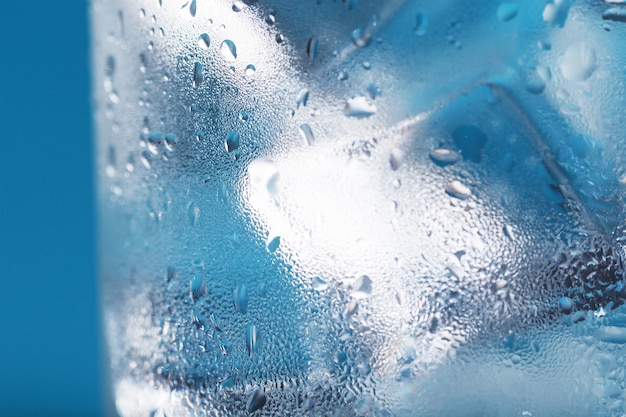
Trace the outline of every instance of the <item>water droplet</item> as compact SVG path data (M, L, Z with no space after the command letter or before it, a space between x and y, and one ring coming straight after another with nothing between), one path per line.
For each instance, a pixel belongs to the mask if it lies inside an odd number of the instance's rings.
M540 94L544 90L546 86L546 82L550 80L551 74L549 68L544 66L539 66L535 71L529 78L526 83L525 87L527 91L533 94Z
M190 6L190 14L194 17L196 16L197 8L196 0L192 0Z
M175 134L171 133L167 133L165 136L165 143L171 148L177 141L177 137Z
M314 60L317 56L318 46L318 40L315 36L311 36L308 40L306 48L306 53L307 55L310 60Z
M419 36L423 36L426 32L428 24L428 20L427 16L423 13L417 13L415 17L415 21L413 30L415 34Z
M162 132L158 131L154 132L151 132L148 136L148 142L149 142L153 144L161 144L163 141L163 136Z
M360 48L364 47L368 45L371 39L371 34L372 33L362 28L358 28L353 31L351 35L351 39L354 45Z
M362 67L367 70L371 69L371 65L369 61L365 61L362 63Z
M171 282L177 279L178 277L177 271L175 267L173 266L168 266L167 271L166 278L166 282Z
M139 14L140 12L140 18L145 18L146 14L146 13L145 9L141 8Z
M309 90L305 88L304 88L299 91L299 92L296 98L296 108L299 108L301 104L304 108L306 106L309 98Z
M246 404L246 408L248 413L252 413L262 408L266 404L267 400L265 393L261 390L258 389L251 393L248 397Z
M196 226L198 219L199 219L200 211L199 207L197 206L195 202L190 202L188 205L187 209L188 219L191 226Z
M345 309L344 310L343 314L346 320L350 319L350 318L358 312L358 303L356 299L352 299L347 305Z
M561 297L559 300L559 307L562 312L568 314L573 310L575 306L574 302L571 298L567 297Z
M246 347L248 355L251 356L255 354L257 350L259 336L257 328L254 324L246 327Z
M376 106L372 103L365 97L361 96L357 96L348 100L347 101L344 108L344 115L349 116L347 117L364 118L369 117L377 112Z
M506 237L512 241L516 241L516 237L512 227L508 224L503 227L503 232Z
M256 70L255 66L252 64L250 64L246 66L245 71L245 75L247 76L251 76L255 74Z
M436 164L440 166L444 166L448 165L453 164L460 160L460 156L457 152L447 149L439 148L431 151L429 155L432 161Z
M299 131L302 138L307 145L313 145L315 141L315 140L311 127L307 124L303 124L299 126Z
M404 157L404 152L397 148L393 148L390 154L389 162L392 169L394 171L398 170L402 164Z
M546 86L544 80L539 77L535 76L531 76L532 77L526 82L525 87L526 91L532 94L539 94L543 92Z
M141 155L141 159L140 157L142 163L147 169L151 169L151 160L152 158L149 151L148 150L144 150Z
M454 180L449 183L445 188L445 192L453 197L464 200L471 196L471 190L467 187L458 181Z
M348 79L349 78L349 74L345 71L340 71L338 74L337 79L340 81L344 81Z
M518 6L514 3L501 3L497 10L497 17L500 21L505 22L509 21L516 17L518 13Z
M352 10L357 7L358 3L358 1L356 0L343 0L343 3L345 7L349 10Z
M456 145L464 159L474 162L480 162L482 154L482 150L487 141L487 137L483 131L474 126L460 126L453 131L452 135L455 146Z
M198 37L198 41L197 42L200 48L204 49L202 50L206 50L209 48L210 44L210 38L208 34L207 33L203 33Z
M276 42L280 44L284 42L285 38L284 35L280 34L277 34L275 37Z
M606 2L604 3L615 4L625 4L626 6L626 0L603 0Z
M323 291L328 288L328 283L320 277L315 276L312 280L312 286L315 290L319 291Z
M552 0L554 1L545 5L542 15L544 22L548 23L549 25L554 26L563 27L567 19L568 12L570 7L572 3L570 0Z
M245 111L241 111L239 114L239 120L243 121L244 122L248 121L249 117L249 116Z
M274 161L268 158L262 158L264 157L252 160L248 167L248 173L251 183L257 190L266 192L271 196L275 195L278 193L280 186L280 175Z
M243 2L238 0L236 1L234 1L232 5L232 10L236 12L240 12L245 6Z
M270 252L275 252L278 248L280 244L280 236L273 236L275 237L268 238L268 240L266 244L267 250Z
M227 137L225 141L225 145L227 152L231 152L237 149L238 149L240 142L240 135L237 131L231 130L227 135Z
M270 25L274 25L276 20L274 11L273 13L271 10L266 17L265 20L266 23Z
M608 9L604 12L603 11L602 18L605 20L607 20L619 22L626 22L626 9L622 8L613 7Z
M352 286L351 296L357 299L362 299L367 298L371 294L372 288L372 280L366 275L362 275L364 276L359 277L356 281Z
M606 342L620 344L626 344L626 328L622 327L612 326L606 326L599 328L596 332L595 337L600 340Z
M559 59L559 65L564 78L571 81L583 81L590 77L596 68L596 56L595 51L591 45L583 42L570 45L565 52Z
M235 384L236 383L236 379L234 376L230 376L221 382L220 387L223 390L232 388Z
M249 300L247 286L244 284L240 284L235 288L233 296L234 296L234 305L237 311L242 312L240 313L246 314L248 310L248 304Z
M232 62L236 60L237 58L237 52L235 43L232 41L227 39L223 41L221 45L220 50L222 54L227 61Z
M194 65L194 69L193 76L194 86L198 86L203 82L204 78L202 64L199 62L195 62Z
M374 99L382 95L382 91L374 83L370 83L367 87L367 91L371 99Z
M206 284L201 276L197 276L191 281L190 288L190 293L193 301L196 301L206 295L207 291Z
M210 319L211 323L214 329L219 332L223 332L223 325L222 327L221 319L216 314L212 313L211 312Z

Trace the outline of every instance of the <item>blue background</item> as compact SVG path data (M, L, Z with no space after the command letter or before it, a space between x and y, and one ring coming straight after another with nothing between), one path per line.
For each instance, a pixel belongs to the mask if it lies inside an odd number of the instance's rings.
M92 149L91 136L88 17L86 1L20 1L0 0L0 189L0 416L101 416L103 402L100 375L99 331L95 255Z

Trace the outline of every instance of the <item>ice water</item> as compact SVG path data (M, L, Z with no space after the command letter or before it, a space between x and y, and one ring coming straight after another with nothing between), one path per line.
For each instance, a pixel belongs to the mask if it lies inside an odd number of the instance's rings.
M258 0L92 0L91 9L103 325L108 353L106 365L114 408L120 416L622 416L626 411L626 317L623 262L626 117L626 2L619 0L488 1Z

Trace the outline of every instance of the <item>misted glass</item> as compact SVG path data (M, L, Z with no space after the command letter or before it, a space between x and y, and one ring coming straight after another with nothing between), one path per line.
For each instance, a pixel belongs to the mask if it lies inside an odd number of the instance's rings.
M409 0L91 0L100 272L108 378L115 411L122 417L209 416L622 416L626 411L626 318L623 261L626 170L626 2L622 0L427 1Z

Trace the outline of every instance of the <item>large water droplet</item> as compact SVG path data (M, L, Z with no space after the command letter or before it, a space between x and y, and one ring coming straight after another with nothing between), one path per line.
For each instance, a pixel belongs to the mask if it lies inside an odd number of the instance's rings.
M371 32L366 29L362 28L358 28L353 31L351 35L351 39L354 45L360 48L364 47L368 45L371 39Z
M274 236L269 238L266 244L267 250L270 252L275 252L278 248L280 244L280 236Z
M299 126L299 131L302 138L307 145L313 145L315 141L315 140L311 127L307 124L303 124Z
M315 36L311 36L308 41L307 44L306 49L306 53L310 60L314 60L317 56L318 46L318 40Z
M565 79L573 81L583 81L590 77L596 68L596 56L595 51L591 45L581 42L569 46L565 52L559 59L559 65L562 73Z
M247 76L251 76L255 74L256 73L256 69L254 65L252 64L250 64L246 66L245 71L245 75Z
M452 135L454 143L460 151L464 159L474 162L480 162L482 154L482 150L487 141L487 137L483 131L474 126L460 126L453 131Z
M561 297L559 300L559 307L561 311L567 314L568 314L573 310L575 306L574 302L571 298L567 297Z
M233 376L229 376L221 382L220 387L223 390L229 389L233 387L235 387L234 386L236 382L236 378Z
M233 130L228 133L225 141L225 145L226 149L228 152L232 152L237 149L238 149L240 142L240 134L236 131Z
M259 334L256 325L251 325L246 327L246 347L248 355L250 356L254 355L257 351Z
M395 148L391 151L389 160L391 168L395 171L399 169L402 164L404 157L404 152L397 148Z
M187 208L188 219L191 226L196 226L198 220L200 215L200 210L198 206L197 206L195 202L190 202Z
M328 283L320 277L314 277L312 280L312 285L314 289L318 291L322 291L328 288Z
M233 2L232 6L232 10L236 12L240 12L245 6L245 5L242 1L238 0L237 0Z
M209 48L210 44L210 38L208 34L207 33L203 33L198 37L198 41L197 42L200 48L204 49L205 50Z
M567 19L569 9L572 3L572 0L553 0L553 2L547 4L544 8L542 16L544 21L552 26L563 27Z
M347 100L344 109L344 114L349 117L361 118L365 118L370 116L376 113L377 109L375 105L369 101L366 97L358 96Z
M261 157L251 161L248 167L248 173L251 183L257 190L266 192L271 196L275 195L278 193L280 186L280 175L274 161L268 158Z
M240 284L235 288L233 296L234 298L234 305L237 311L242 312L240 313L246 314L248 310L248 304L249 300L247 286L244 284Z
M366 275L362 275L364 276L359 277L356 281L352 286L352 290L351 294L354 298L359 299L367 298L371 294L372 288L372 280Z
M193 301L196 301L206 295L207 292L206 285L203 278L200 276L196 276L191 282L190 287L190 291Z
M457 152L447 149L439 148L431 151L429 155L432 161L436 164L440 166L444 166L453 164L460 160L460 156Z
M551 74L549 68L544 66L539 66L536 70L529 78L526 83L525 89L532 94L540 94L544 90L546 86L546 82L551 78Z
M196 16L197 8L197 2L196 0L192 0L190 6L190 14L194 17Z
M220 50L222 54L227 61L232 62L236 60L237 58L237 52L235 43L232 41L227 39L222 42L222 43L220 47Z
M367 87L367 91L371 99L374 99L382 95L382 91L380 89L376 84L372 83L369 83Z
M307 105L308 100L309 96L309 90L305 88L304 88L299 91L299 92L296 98L296 108L299 108L301 104L303 107Z
M194 69L193 76L194 86L198 86L203 82L204 78L202 64L199 62L195 62L194 65Z
M248 413L252 413L262 408L266 404L267 400L265 393L261 390L257 389L249 395L246 404L246 408Z
M221 321L221 319L216 314L212 313L211 312L210 319L211 323L215 331L222 332L223 332L223 327Z
M626 344L626 328L622 327L612 326L606 326L599 328L596 332L595 337L600 340L606 342L620 344Z
M514 3L501 3L497 10L497 15L498 19L504 22L510 21L517 16L518 12L518 6Z
M428 19L426 14L422 13L417 13L415 17L415 21L413 30L416 35L421 36L425 35L427 29L428 23Z
M626 22L626 9L622 8L613 7L608 9L604 12L603 11L602 18L605 20L609 20L619 22Z
M454 197L460 199L468 199L471 195L471 190L466 186L456 180L449 183L445 188L445 192Z

